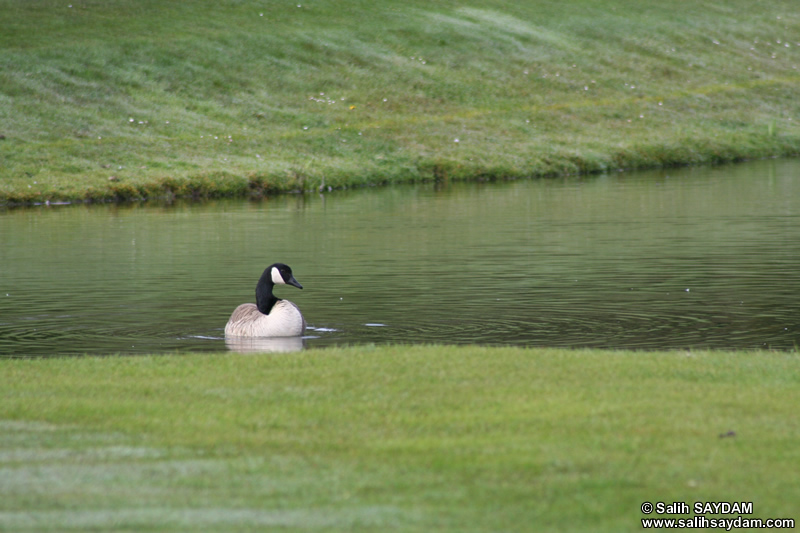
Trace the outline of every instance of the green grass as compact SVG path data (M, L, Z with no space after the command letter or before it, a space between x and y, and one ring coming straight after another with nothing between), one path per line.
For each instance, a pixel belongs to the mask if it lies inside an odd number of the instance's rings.
M333 1L290 2L110 0L73 2L0 0L0 191L0 202L9 204L64 199L100 200L184 196L259 196L270 192L432 179L497 179L682 164L712 163L770 156L797 155L800 150L800 104L796 89L800 80L800 16L791 0L662 3L578 1L552 3Z
M394 347L329 348L292 354L243 356L238 354L0 360L4 391L0 400L0 531L248 531L274 525L291 530L359 531L639 531L642 501L753 501L755 518L797 517L798 405L800 401L800 370L797 352L640 352L462 347Z

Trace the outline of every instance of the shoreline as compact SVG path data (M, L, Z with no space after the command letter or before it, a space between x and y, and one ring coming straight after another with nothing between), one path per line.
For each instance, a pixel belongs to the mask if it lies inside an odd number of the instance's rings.
M377 182L356 183L351 185L325 186L323 180L317 188L300 189L262 188L258 180L249 180L238 190L206 188L201 188L189 178L175 188L175 181L167 179L160 183L144 184L139 188L126 187L121 190L111 187L105 191L88 191L85 197L60 196L55 194L42 201L15 201L13 195L0 199L0 209L11 209L29 207L41 207L102 204L130 204L134 203L149 204L169 204L178 200L200 201L218 199L256 200L281 195L300 195L393 185L408 185L449 181L447 176L437 176L435 172L429 176L417 177L405 180L384 180ZM790 159L800 157L800 152L752 158L737 158L698 163L677 163L639 167L627 167L571 173L551 173L520 176L510 175L491 176L484 172L478 172L471 178L460 177L451 181L468 183L541 179L550 179L562 177L589 176L613 173L623 173L675 168L712 167L772 159ZM135 191L147 191L148 195L136 195Z

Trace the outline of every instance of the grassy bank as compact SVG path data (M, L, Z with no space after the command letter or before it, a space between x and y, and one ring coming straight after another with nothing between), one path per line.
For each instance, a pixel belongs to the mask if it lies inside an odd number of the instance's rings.
M792 155L800 152L800 105L796 88L800 82L800 15L789 0L662 3L574 1L557 3L332 1L274 2L199 0L191 2L79 0L73 3L0 0L0 203L21 203L63 199L121 199L172 196L256 196L273 192L424 179L493 179Z
M0 529L17 531L126 530L169 531L243 531L270 525L296 530L487 531L638 531L643 501L753 501L755 518L798 517L796 477L800 372L797 353L751 352L650 353L466 347L362 347L308 351L286 355L191 355L124 358L69 358L46 360L0 360L4 388L0 404Z

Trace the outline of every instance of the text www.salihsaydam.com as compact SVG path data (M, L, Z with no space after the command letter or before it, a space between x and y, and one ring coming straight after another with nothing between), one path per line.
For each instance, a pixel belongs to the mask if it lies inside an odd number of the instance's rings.
M795 528L795 520L787 518L777 519L771 519L745 518L741 516L734 518L708 518L704 516L695 516L691 518L670 519L666 518L642 518L642 526L644 529L657 528L713 528L724 529L728 531L741 528Z

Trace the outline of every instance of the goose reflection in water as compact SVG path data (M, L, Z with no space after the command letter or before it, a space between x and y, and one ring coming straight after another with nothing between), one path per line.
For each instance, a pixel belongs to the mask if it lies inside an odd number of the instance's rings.
M302 337L232 337L226 336L225 341L226 347L231 351L244 354L261 353L284 353L300 351L306 346Z

